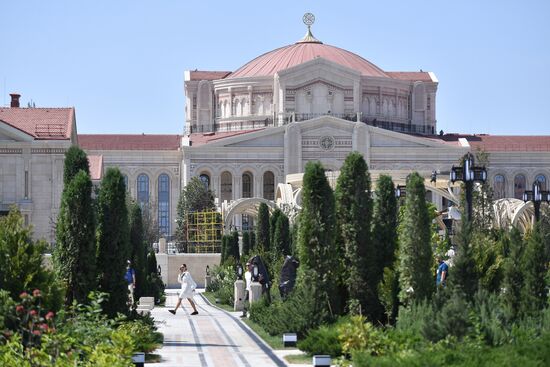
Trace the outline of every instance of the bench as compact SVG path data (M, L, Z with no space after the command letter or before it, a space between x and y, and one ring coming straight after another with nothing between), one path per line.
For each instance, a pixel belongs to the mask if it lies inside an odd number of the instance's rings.
M140 297L136 310L137 313L141 315L147 314L151 313L150 312L154 307L154 297Z

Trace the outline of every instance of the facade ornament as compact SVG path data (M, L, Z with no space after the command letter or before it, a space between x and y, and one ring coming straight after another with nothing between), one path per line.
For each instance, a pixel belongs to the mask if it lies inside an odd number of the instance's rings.
M311 13L305 13L302 20L307 27L307 31L305 36L300 40L296 42L296 44L303 43L315 43L322 44L322 42L315 38L312 33L311 30L311 26L315 21L315 16Z

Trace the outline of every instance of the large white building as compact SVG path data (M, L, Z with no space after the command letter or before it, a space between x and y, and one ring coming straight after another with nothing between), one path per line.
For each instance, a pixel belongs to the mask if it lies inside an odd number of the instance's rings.
M356 54L321 42L313 36L308 25L307 35L297 42L263 54L234 71L185 71L186 117L182 135L77 135L74 108L21 108L14 94L11 108L0 108L0 209L4 211L12 204L18 205L29 222L34 223L36 235L54 241L52 226L56 218L62 189L63 153L71 144L78 144L89 153L93 179L98 181L107 167L118 166L126 177L129 194L138 201L150 207L162 233L173 235L177 200L182 187L194 176L200 177L214 192L229 224L239 227L250 226L257 203L263 201L276 201L288 211L299 208L301 176L307 161L320 160L329 172L337 172L349 152L358 151L363 154L374 177L384 172L401 182L410 171L417 171L429 178L433 170L444 173L466 153L482 149L489 153L488 178L493 185L496 198L519 198L537 180L546 188L550 172L550 136L507 136L438 134L436 111L438 81L434 73L425 71L403 72L385 71ZM444 181L430 187L431 199L442 209L452 197Z

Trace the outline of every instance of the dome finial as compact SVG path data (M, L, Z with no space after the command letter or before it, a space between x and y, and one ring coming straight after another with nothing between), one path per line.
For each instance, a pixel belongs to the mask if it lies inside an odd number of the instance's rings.
M310 13L305 13L302 19L303 19L304 24L308 27L306 35L299 41L295 43L318 43L322 44L322 42L315 38L311 32L311 25L315 22L315 18L314 14Z

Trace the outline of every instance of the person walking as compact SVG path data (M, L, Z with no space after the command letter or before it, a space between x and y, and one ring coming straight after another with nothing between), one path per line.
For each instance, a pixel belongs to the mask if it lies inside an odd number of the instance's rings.
M134 303L134 292L136 284L136 278L134 269L131 266L131 261L127 259L127 267L125 275L125 279L127 283L129 295L128 296L128 306L131 307Z
M441 256L437 257L438 266L436 278L436 286L445 288L448 275L448 270L449 268L447 264L443 260Z
M179 269L180 273L178 276L178 281L181 285L181 290L179 294L177 303L174 310L167 310L171 313L175 315L177 310L181 304L182 300L186 297L193 309L192 315L197 315L198 313L196 306L193 300L194 292L197 285L187 270L186 264L182 264Z
M249 304L249 297L251 290L252 276L252 272L253 266L249 260L246 264L247 269L244 275L245 279L246 288L245 289L243 315L242 313L241 317L246 317Z

